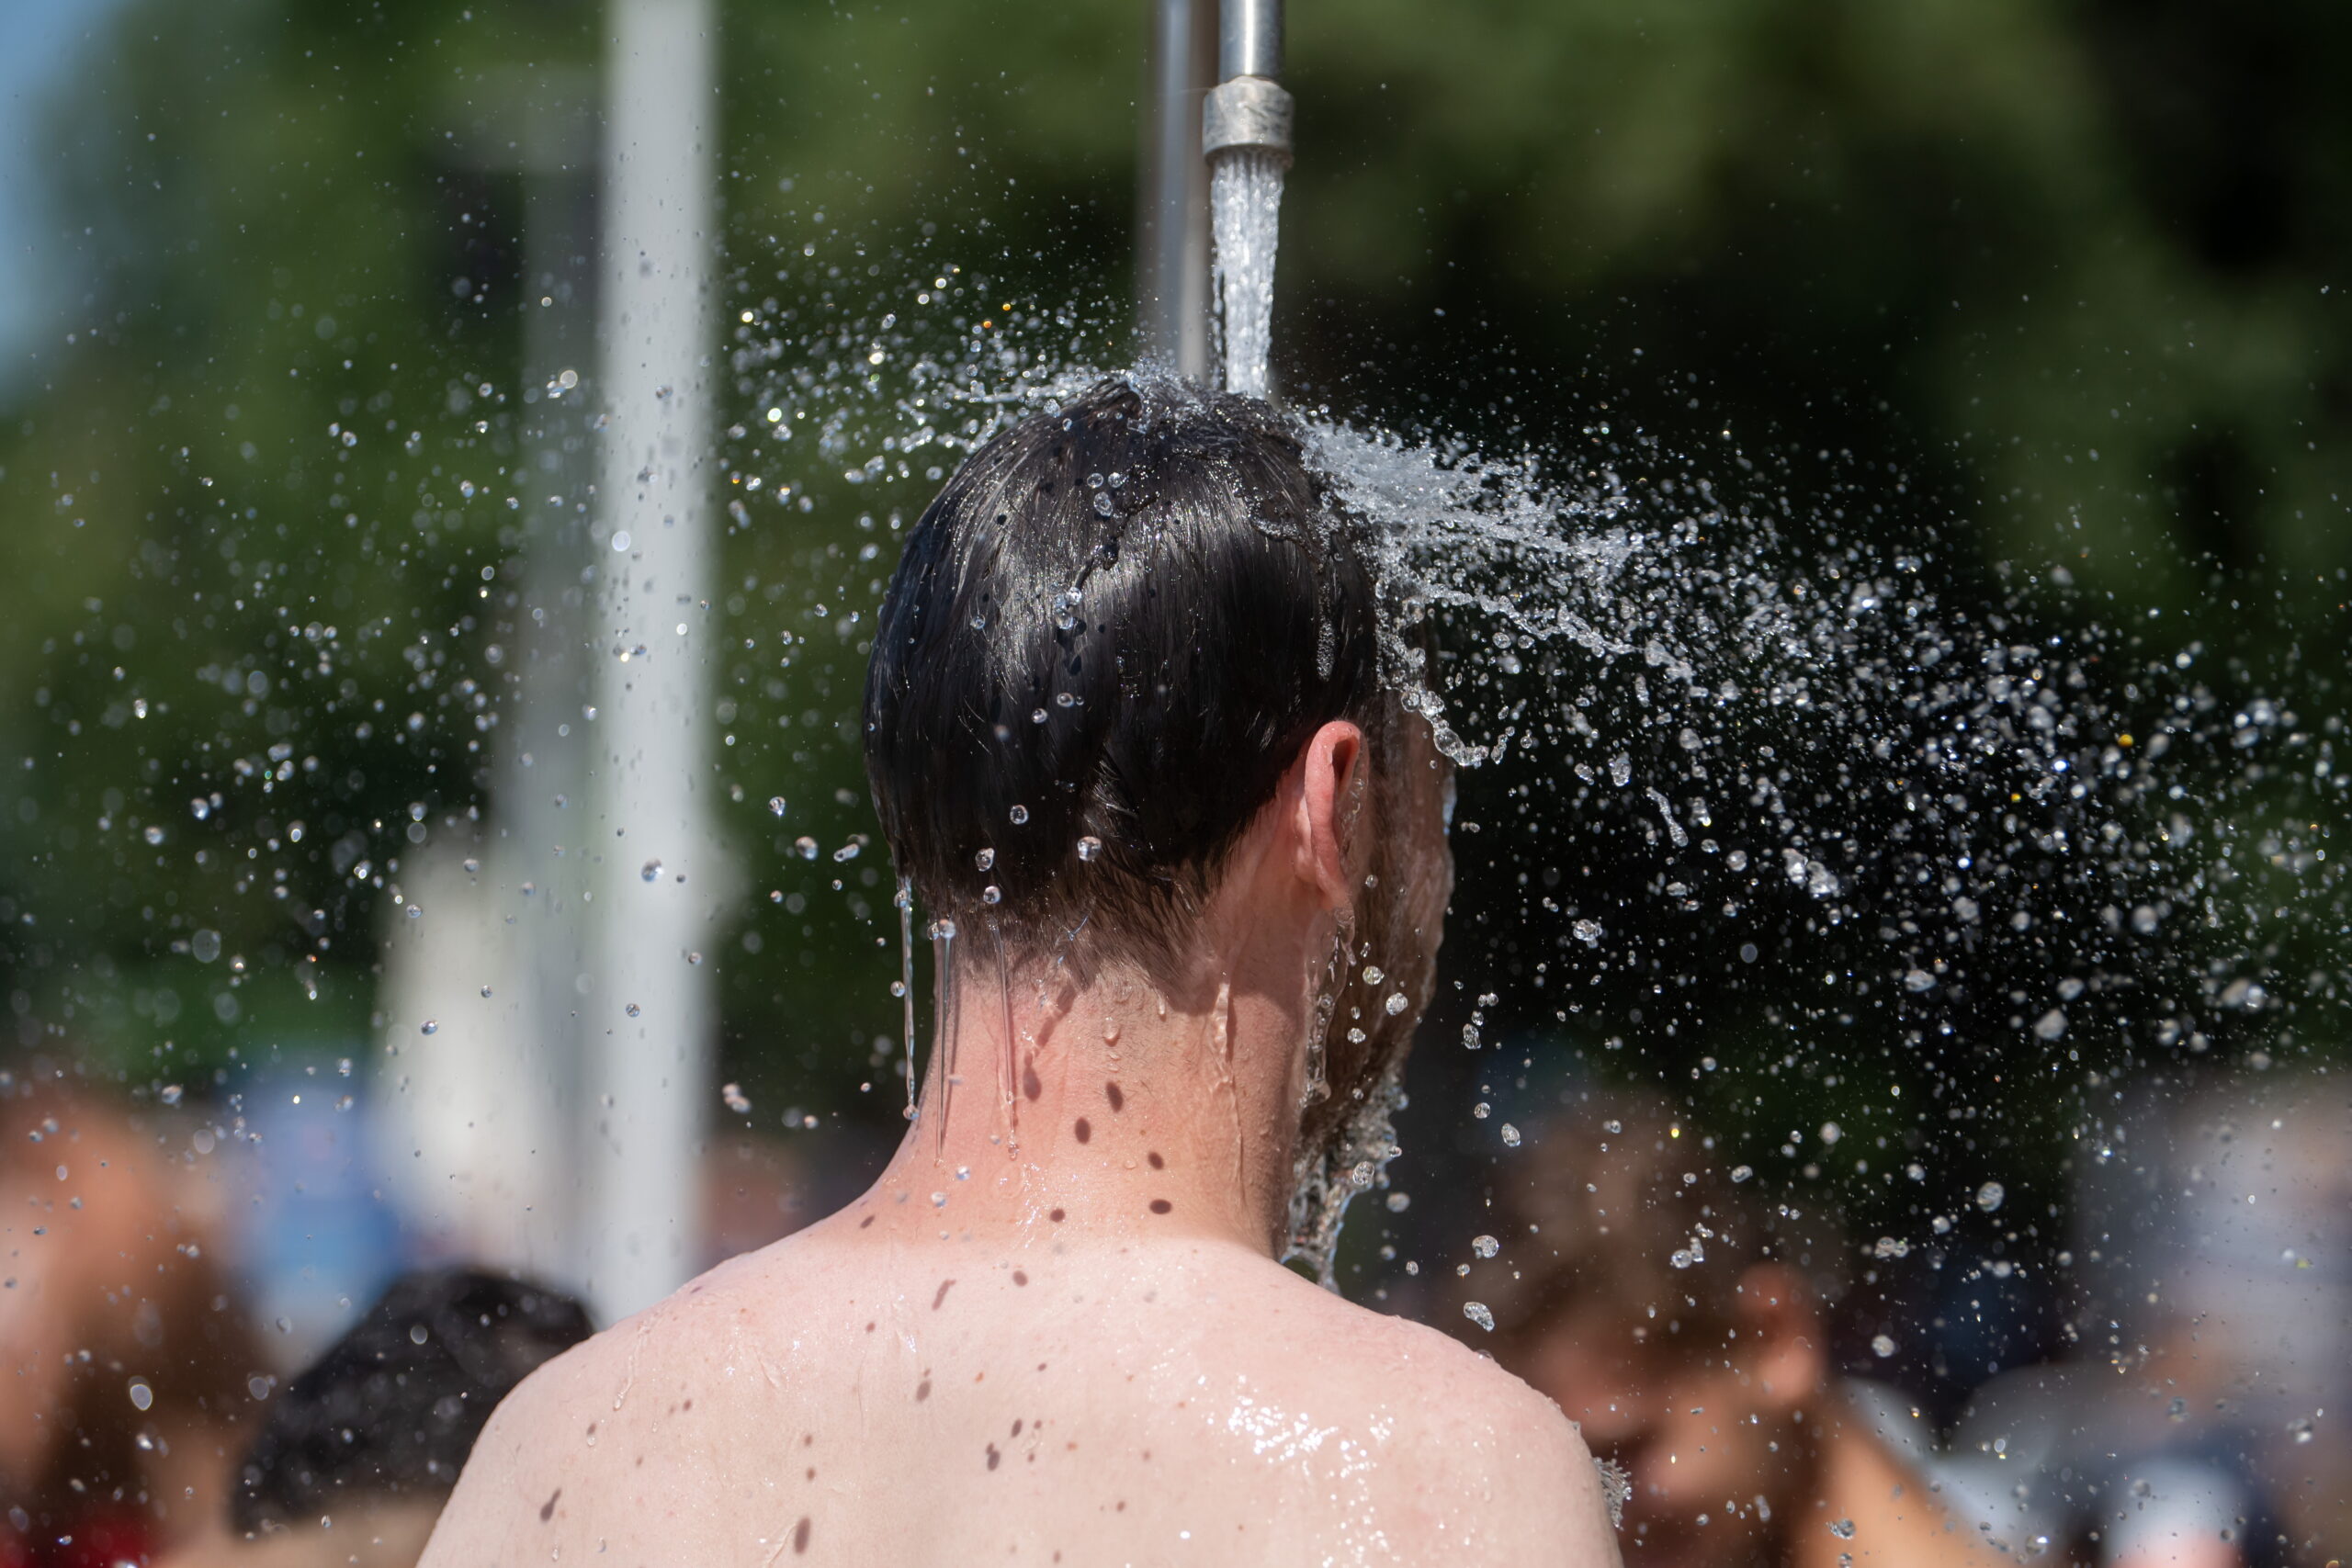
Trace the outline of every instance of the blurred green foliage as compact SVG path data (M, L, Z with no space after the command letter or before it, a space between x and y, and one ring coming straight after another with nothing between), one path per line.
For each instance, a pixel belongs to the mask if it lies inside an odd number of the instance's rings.
M2331 675L2344 658L2352 339L2339 269L2352 232L2352 109L2330 75L2352 39L2341 6L1830 0L1498 0L1448 6L1301 1L1290 19L1301 151L1286 200L1276 323L1278 371L1303 400L1386 422L1576 448L1596 419L1652 431L1675 450L1771 449L1800 534L1828 495L1847 536L1931 534L1959 598L2064 569L2080 587L2047 611L2204 640L2251 672ZM522 314L520 182L468 163L458 131L519 78L598 62L598 8L571 0L134 0L53 106L55 230L74 250L85 292L6 395L0 432L0 566L26 596L0 629L0 952L22 1042L63 1038L144 1080L164 1046L198 1067L268 1031L364 1038L396 857L489 807L503 683L486 661L512 573ZM761 1100L888 1116L873 1039L898 1033L888 866L820 857L869 827L853 718L864 660L854 620L877 599L891 537L932 488L922 457L851 481L823 443L762 444L771 400L850 387L868 339L905 355L970 329L944 312L1027 321L1037 355L1122 362L1147 14L1140 0L1036 8L985 0L861 6L741 0L721 7L723 258L730 482L753 474L806 500L729 530L723 582L733 624L764 649L793 633L797 654L712 670L729 815L748 895L719 963L731 1076ZM1710 1037L1658 1046L1660 1063L1772 1055L1780 1012L1821 1014L1794 974L1751 980ZM879 323L952 266L962 290L930 327ZM1770 1095L1772 1121L1817 1117L1826 1089L1793 1074ZM1461 925L1461 974L1502 961Z

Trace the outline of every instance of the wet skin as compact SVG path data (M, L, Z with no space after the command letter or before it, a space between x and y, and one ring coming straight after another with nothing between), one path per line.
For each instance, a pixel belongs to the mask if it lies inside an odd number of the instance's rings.
M494 1417L424 1560L429 1568L583 1560L626 1563L1613 1563L1616 1554L1589 1455L1555 1406L1435 1331L1354 1308L1272 1261L1287 1197L1315 984L1329 964L1335 914L1362 883L1364 832L1351 725L1319 733L1235 855L1191 958L1170 985L1109 970L1082 988L1049 965L959 973L953 1036L935 1055L920 1121L876 1188L839 1215L714 1272L542 1370ZM1393 829L1440 840L1434 814Z

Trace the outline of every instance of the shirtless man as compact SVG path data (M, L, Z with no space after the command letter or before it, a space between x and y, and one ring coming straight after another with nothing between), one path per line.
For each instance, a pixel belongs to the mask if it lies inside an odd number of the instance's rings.
M1451 873L1442 840L1445 775L1426 732L1385 686L1375 588L1360 534L1305 468L1296 434L1261 404L1114 381L998 437L959 470L911 534L877 625L865 706L868 774L896 863L933 922L944 985L919 1118L878 1184L842 1213L709 1274L537 1373L494 1416L424 1559L426 1568L536 1563L698 1564L1615 1563L1595 1468L1572 1425L1521 1382L1434 1331L1358 1309L1279 1265L1295 1188L1372 1136L1389 1073L1426 994Z

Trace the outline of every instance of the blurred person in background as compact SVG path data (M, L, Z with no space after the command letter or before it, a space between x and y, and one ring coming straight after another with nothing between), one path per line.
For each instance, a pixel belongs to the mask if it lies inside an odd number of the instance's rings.
M318 1361L279 1392L233 1479L228 1510L229 1529L166 1559L166 1568L403 1568L415 1562L480 1432L498 1403L537 1367L588 1337L592 1327L582 1306L558 1292L469 1268L451 1267L402 1275Z
M2038 1497L2087 1562L2133 1568L2323 1568L2352 1540L2352 1087L2337 1075L2317 1072L2212 1079L2184 1094L2179 1077L2153 1076L2118 1090L2111 1114L2092 1127L2078 1162L2075 1265L2090 1297L2079 1321L2082 1353L2061 1363L2018 1368L1978 1391L1956 1428L1953 1448L1965 1464L2001 1470L2004 1487Z
M246 1441L261 1359L212 1258L214 1199L170 1112L138 1111L107 1091L37 1061L28 1072L0 1075L0 1568L81 1568L138 1561L201 1533L225 1506L232 1456Z
M1901 1413L1876 1391L1840 1383L1828 1345L1824 1297L1843 1281L1842 1238L1834 1220L1807 1202L1775 1202L1727 1171L1711 1138L1659 1099L1579 1089L1572 1107L1526 1130L1529 1147L1498 1172L1480 1257L1456 1282L1455 1318L1493 1331L1464 1334L1560 1405L1597 1453L1621 1466L1630 1485L1620 1538L1628 1568L1892 1565L1906 1568L1980 1568L2002 1560L1938 1500L1929 1478L1906 1456Z

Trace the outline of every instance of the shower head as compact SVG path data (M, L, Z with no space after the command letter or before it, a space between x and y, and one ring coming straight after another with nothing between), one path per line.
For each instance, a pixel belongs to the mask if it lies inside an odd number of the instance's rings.
M1244 148L1266 151L1286 165L1292 155L1293 99L1275 81L1282 69L1283 47L1283 0L1223 0L1220 9L1219 84L1206 96L1204 109L1203 151L1213 161L1227 149Z

